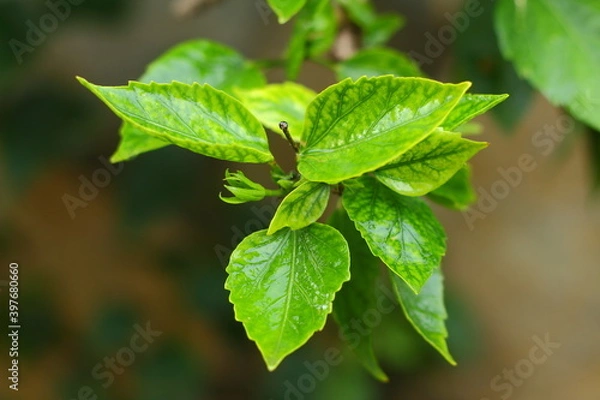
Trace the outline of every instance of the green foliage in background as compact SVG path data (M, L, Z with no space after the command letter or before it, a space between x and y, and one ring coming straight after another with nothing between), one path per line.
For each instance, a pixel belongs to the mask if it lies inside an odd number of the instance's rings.
M138 82L112 87L95 85L80 77L80 81L122 119L121 142L111 161L126 160L171 144L202 155L232 162L262 164L270 168L274 183L268 188L253 181L240 171L225 173L225 187L231 195L220 193L221 200L237 205L273 196L282 199L268 229L249 234L230 255L226 285L236 316L260 350L269 370L274 370L284 358L306 343L316 331L322 330L331 311L342 331L375 307L375 284L383 262L394 294L413 328L451 364L456 363L448 350L441 263L446 250L446 236L427 200L461 211L475 200L468 161L488 144L463 138L464 125L504 101L508 95L467 93L471 82L443 83L428 79L415 63L404 54L384 45L405 23L400 15L377 13L368 0L268 0L282 24L296 16L287 50L282 60L249 61L229 47L202 39L179 44L152 63ZM563 3L558 0L512 1L500 1L496 21L503 53L516 64L517 70L551 99L594 127L600 126L589 106L593 104L597 79L589 79L593 66L597 35L584 44L578 42L598 27L599 8L593 0ZM339 80L317 92L295 81L307 59L329 67ZM387 379L374 354L371 332L347 343L368 371L379 380ZM280 135L274 139L287 140L295 153L296 168L285 172L271 153L266 128ZM331 50L341 29L349 23L359 33L359 46L350 58L338 60ZM282 65L288 80L268 84L264 69ZM561 47L570 47L571 62L558 60L559 68L541 60L555 59ZM548 37L554 38L544 47L536 43ZM344 338L356 337L357 332L345 332ZM328 204L335 210L325 219Z

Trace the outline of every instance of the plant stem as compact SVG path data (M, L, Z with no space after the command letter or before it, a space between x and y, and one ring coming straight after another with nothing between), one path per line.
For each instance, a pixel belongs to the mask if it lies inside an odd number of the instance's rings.
M282 120L279 124L279 126L288 141L296 153L299 153L299 148L297 143L292 138L288 128L289 126L287 122Z

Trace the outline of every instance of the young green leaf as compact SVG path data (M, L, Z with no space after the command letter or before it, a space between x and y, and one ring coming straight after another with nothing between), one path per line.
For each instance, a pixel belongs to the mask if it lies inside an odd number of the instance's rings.
M476 201L477 197L471 183L471 167L467 164L457 171L455 175L450 178L446 183L428 194L429 198L437 203L447 207L459 210L466 210L470 205Z
M347 183L343 195L343 205L346 210L367 243L372 253L380 258L391 270L402 278L416 294L431 275L434 269L439 266L446 249L444 230L427 205L418 198L402 196L392 191L372 177L366 176Z
M267 0L273 11L277 14L279 23L284 24L295 15L298 11L302 9L307 1L308 0Z
M497 95L465 94L461 99L442 124L443 129L451 131L454 130L477 116L482 114L504 101L508 96L507 94Z
M389 164L375 171L375 177L381 182L399 194L407 196L422 196L441 186L453 176L466 162L478 152L488 145L484 142L477 142L461 138L461 134L439 130L434 132L424 140Z
M332 1L328 0L308 0L305 6L299 14L294 26L286 53L286 75L289 80L295 80L299 74L301 66L305 59L318 57L330 49L335 40L337 29L337 21Z
M255 201L259 201L263 199L267 196L274 196L281 195L281 192L277 190L269 190L246 177L243 172L239 171L232 173L226 170L225 179L228 185L224 185L235 197L223 197L220 193L219 196L221 200L229 204L240 204Z
M330 87L320 94L308 107L303 135L306 145L301 151L298 160L298 170L308 180L334 184L377 169L387 164L427 137L447 116L471 84L467 82L459 84L445 84L422 78L400 78L385 76L376 78L362 78L357 81L348 79Z
M429 343L452 365L456 365L455 361L449 352L446 341L448 334L445 325L447 314L444 304L443 293L443 277L439 268L436 268L418 295L413 292L410 287L395 274L390 273L394 288L400 303L407 318L420 335Z
M598 29L600 25L600 2L596 0L579 0L575 1L553 0L530 0L526 1L500 0L496 8L496 30L503 55L513 62L518 72L530 82L555 104L565 106L578 118L597 129L600 129L600 114L597 110L600 106L600 81L596 70L600 64L600 35Z
M317 221L323 214L326 208L329 198L331 189L329 185L325 184L306 181L286 196L278 208L272 220L267 233L271 235L285 227L289 227L293 230L301 229Z
M242 102L262 123L266 127L284 136L279 128L279 121L287 121L289 126L291 136L296 142L301 142L301 138L306 110L311 101L318 95L315 92L302 85L290 82L279 84L273 84L252 90L236 91L237 96Z
M266 230L253 233L244 239L233 252L227 269L228 277L224 287L230 291L230 300L234 306L236 319L243 323L249 338L257 343L269 370L274 370L283 359L301 346L317 331L322 329L331 310L335 294L350 277L349 270L350 263L348 246L343 236L332 227L317 223L300 230L284 229L268 236Z
M343 285L342 289L337 293L333 305L333 315L340 328L340 335L357 356L362 365L377 379L386 382L388 378L379 365L372 347L372 332L356 327L357 323L362 324L369 313L374 312L381 314L383 311L378 308L375 286L379 276L379 259L373 256L364 240L356 229L353 222L349 219L344 209L338 208L329 219L328 223L342 233L349 245L351 262L351 280Z
M215 42L204 40L192 40L178 45L166 52L149 65L145 73L140 77L139 81L145 83L155 82L160 83L169 83L173 81L190 84L197 83L208 83L213 87L231 93L234 88L249 89L264 86L266 82L266 78L261 71L233 49ZM140 129L125 122L122 126L120 131L121 141L116 152L111 158L112 162L124 161L140 154L166 146L171 144L152 136Z
M145 84L134 82L122 87L103 87L92 84L79 77L80 82L107 104L119 117L151 135L203 155L225 160L252 163L264 163L273 160L268 145L266 134L259 121L234 98L208 85L189 85L176 82L169 84Z
M356 80L363 76L373 77L390 74L400 77L422 77L423 75L416 63L404 54L389 48L373 48L360 51L352 57L338 64L336 68L337 75L339 80L347 78L351 78Z

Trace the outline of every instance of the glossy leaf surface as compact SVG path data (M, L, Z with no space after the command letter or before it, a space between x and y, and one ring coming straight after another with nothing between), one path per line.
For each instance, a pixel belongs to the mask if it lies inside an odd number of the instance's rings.
M343 194L343 205L368 245L372 253L380 258L392 271L403 279L414 292L418 292L441 262L441 258L445 253L445 234L442 227L426 204L418 198L402 196L394 192L372 177L363 177L347 184Z
M310 105L307 112L304 136L306 143L298 158L298 170L308 180L330 183L337 183L377 169L387 164L411 148L429 135L446 117L457 103L469 86L468 82L460 84L445 84L421 78L397 78L390 76L375 78L362 78L357 81L348 79L330 87L320 94Z
M350 277L349 269L350 263L348 246L343 236L331 226L315 224L297 231L285 229L268 236L266 230L255 232L244 239L233 252L227 269L228 277L225 286L230 292L230 300L234 306L236 319L243 323L249 338L255 341L265 360L269 370L273 370L288 355L300 347L317 331L322 329L331 310L335 294Z

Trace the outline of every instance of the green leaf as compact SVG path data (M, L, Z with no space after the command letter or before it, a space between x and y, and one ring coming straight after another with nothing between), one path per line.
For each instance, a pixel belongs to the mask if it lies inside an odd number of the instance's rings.
M399 52L389 48L373 48L359 51L352 57L338 64L336 70L339 81L345 78L351 78L356 80L363 76L373 77L390 74L401 77L421 77L423 75L414 61L405 55Z
M144 83L149 83L153 81L159 83L169 83L174 80L180 82L189 84L198 83L207 83L216 88L230 93L235 88L249 89L266 85L266 79L260 70L249 62L241 55L234 50L221 44L205 40L192 40L176 46L162 55L149 65L146 71L139 80ZM111 158L111 162L118 162L130 159L140 154L167 146L169 143L154 137L130 124L124 123L120 131L121 141L116 152Z
M477 34L459 34L453 46L455 66L458 80L467 79L473 83L473 90L484 93L510 93L510 97L492 110L492 115L495 119L506 131L510 132L526 113L531 103L533 91L530 85L524 80L519 77L511 63L502 57L494 29L494 7L489 6L480 8L481 15L468 20L468 32L477 32ZM431 65L434 60L413 52L412 54L423 62Z
M284 137L279 127L279 122L284 121L288 122L290 133L293 139L298 142L301 142L305 115L307 107L310 103L317 95L315 92L302 85L290 82L279 84L272 84L260 88L244 91L236 91L237 96L248 109L261 121L263 125Z
M465 210L478 199L471 183L471 167L467 164L461 168L458 172L444 184L427 195L429 198L437 203L447 207L459 210Z
M377 305L376 286L379 275L379 259L373 256L365 242L344 210L340 207L331 216L328 223L342 233L349 244L351 264L351 280L343 285L342 289L337 293L333 305L333 315L340 328L341 336L357 356L362 365L378 380L385 382L389 379L379 365L373 350L371 329L367 332L354 326L355 321L363 322L367 314L373 311L382 314Z
M375 175L378 180L399 194L407 196L422 196L441 186L447 181L472 157L488 145L484 142L477 142L461 138L461 134L442 131L436 131L424 140L402 155L391 163L376 171Z
M395 290L406 317L421 336L429 343L452 365L456 365L455 361L449 352L446 341L448 334L445 325L447 314L444 304L443 293L443 277L439 268L437 268L417 296L408 285L394 274L390 274Z
M346 11L350 20L358 26L363 32L362 42L365 47L374 47L385 43L404 25L405 21L401 15L394 13L377 14L370 0L340 0L339 2Z
M101 99L123 120L136 126L151 135L203 155L225 160L252 163L265 163L274 159L269 150L266 134L259 121L234 98L208 85L189 85L176 82L169 84L145 84L131 81L128 86L116 87L104 87L91 84L82 78L78 78L81 83Z
M378 46L384 44L390 40L396 32L398 32L404 25L404 18L397 14L393 13L379 14L371 23L363 28L363 46L367 48Z
M460 100L454 109L450 113L446 119L442 124L443 128L450 131L454 130L477 116L486 112L508 98L508 94L498 95L465 94Z
M205 40L192 40L176 46L165 53L150 64L140 79L144 84L153 81L159 83L169 83L174 80L183 83L191 84L196 83L207 83L216 88L232 94L233 88L250 89L266 85L266 78L260 70L236 51L219 43Z
M306 181L286 196L278 208L272 220L267 233L271 235L285 227L289 227L293 230L301 229L317 221L323 214L326 208L329 198L331 189L329 185L325 184Z
M250 339L255 341L265 360L269 370L274 370L283 359L301 346L317 331L322 329L331 310L335 294L350 277L349 270L350 263L348 246L343 236L332 227L321 224L314 224L297 231L285 229L268 236L266 230L253 233L244 239L233 252L227 269L228 277L224 287L230 291L230 300L234 306L236 320L242 322Z
M357 81L348 79L331 86L323 92L308 106L303 136L307 144L300 152L298 159L298 170L307 180L331 183L337 183L377 169L387 164L427 137L446 117L455 106L469 86L468 82L457 84L445 84L422 78L399 78L386 76L375 78L362 78Z
M343 196L343 205L370 248L371 252L382 260L391 270L402 278L414 292L418 292L441 262L441 258L445 253L445 232L427 205L418 198L402 196L392 191L372 177L362 177L345 185Z
M162 148L170 144L163 140L150 135L143 130L131 124L124 122L121 127L120 132L121 140L117 149L110 159L111 163L116 163L128 160L143 153Z
M306 5L299 14L294 26L286 53L286 75L289 80L294 80L298 77L302 64L306 58L313 58L318 57L330 49L335 40L337 29L337 20L335 14L335 10L330 0L308 0Z
M555 105L566 106L573 115L595 128L600 130L600 114L597 110L600 106L600 81L596 70L600 64L600 36L599 32L600 20L600 3L596 0L531 0L527 1L501 0L496 7L496 27L501 49L505 57L514 63L518 72L535 86Z
M279 23L283 24L290 20L295 14L303 8L307 1L308 0L267 0L273 11L277 14Z

